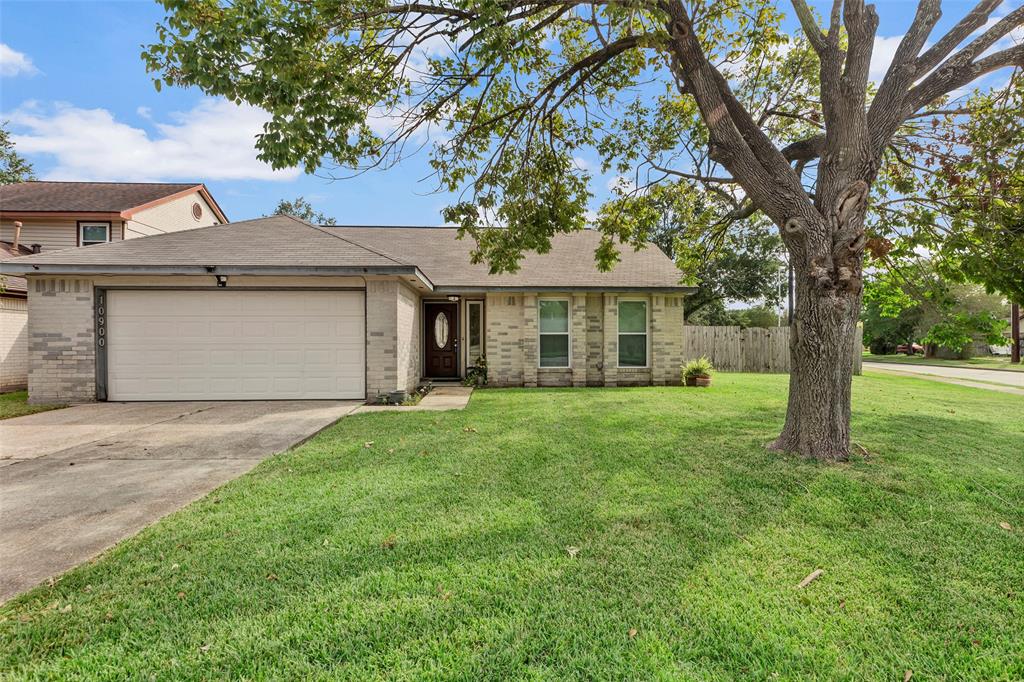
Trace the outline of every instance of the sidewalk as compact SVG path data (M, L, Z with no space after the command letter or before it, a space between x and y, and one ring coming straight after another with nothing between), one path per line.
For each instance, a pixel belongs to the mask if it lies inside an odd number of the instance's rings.
M906 365L895 363L864 362L863 366L867 370L917 376L919 378L1024 396L1024 372L953 367L945 367L933 365Z
M465 408L469 401L473 391L472 387L446 385L433 388L417 405L408 406L364 405L355 409L354 414L370 412L395 412L460 410Z

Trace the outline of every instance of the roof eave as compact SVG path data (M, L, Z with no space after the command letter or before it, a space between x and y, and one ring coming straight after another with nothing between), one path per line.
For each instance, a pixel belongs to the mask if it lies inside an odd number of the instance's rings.
M697 287L680 285L617 286L613 285L588 285L584 286L574 285L516 286L497 286L493 285L483 286L479 285L469 286L445 285L434 287L433 292L440 294L459 294L497 292L519 292L534 293L576 291L622 293L645 293L656 292L660 293L691 294L697 291Z
M63 264L20 262L16 259L0 262L0 272L11 274L36 275L167 275L226 275L323 276L412 275L429 290L434 290L434 285L417 266L276 266L254 265L124 265L96 264Z
M59 218L85 220L120 220L122 217L121 213L116 211L73 211L59 210L49 211L3 210L0 213L0 219L16 219L53 218Z

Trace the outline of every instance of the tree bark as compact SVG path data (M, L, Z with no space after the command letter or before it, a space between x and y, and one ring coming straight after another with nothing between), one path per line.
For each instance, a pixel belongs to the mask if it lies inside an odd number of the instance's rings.
M851 390L853 369L853 342L861 304L860 291L822 293L807 277L798 277L795 320L790 331L791 366L786 421L780 436L768 446L772 449L798 453L804 456L828 461L842 461L848 459L850 443Z

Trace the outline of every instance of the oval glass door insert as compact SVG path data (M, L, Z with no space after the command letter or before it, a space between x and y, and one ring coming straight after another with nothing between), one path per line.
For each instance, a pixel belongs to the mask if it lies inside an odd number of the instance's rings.
M449 335L449 322L445 312L439 312L435 319L434 331L435 335L435 344L438 349L444 349L448 343Z

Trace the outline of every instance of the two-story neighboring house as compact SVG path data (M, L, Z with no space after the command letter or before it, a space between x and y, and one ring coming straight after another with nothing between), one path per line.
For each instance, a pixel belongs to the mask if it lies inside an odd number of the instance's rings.
M132 183L32 181L0 186L0 261L31 253L43 253L209 226L229 222L203 183ZM26 387L28 370L27 325L27 295L25 279L6 276L0 284L0 392Z

